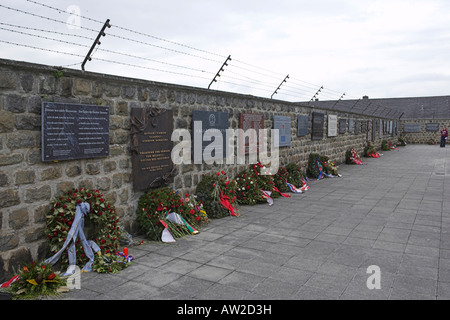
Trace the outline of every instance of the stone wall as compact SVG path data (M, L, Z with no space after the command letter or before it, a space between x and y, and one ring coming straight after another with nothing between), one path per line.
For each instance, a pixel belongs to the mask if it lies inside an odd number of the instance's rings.
M417 119L415 120L409 120L401 121L400 126L400 130L401 136L405 139L406 143L413 144L440 144L441 135L440 132L445 126L448 130L450 127L450 119L434 119L430 120L422 119ZM427 126L433 126L435 125L439 128L438 131L427 131ZM417 126L418 132L409 132L412 128ZM410 128L405 130L405 126ZM431 127L428 128L431 129Z
M135 231L134 218L138 200L142 193L133 191L130 145L130 111L132 107L153 107L173 109L174 129L191 129L192 110L224 111L229 113L230 128L238 129L240 113L264 113L266 128L272 128L274 115L292 116L292 147L281 149L281 164L296 162L305 167L310 152L328 155L338 164L344 162L346 150L352 147L361 152L366 144L366 133L355 134L347 133L331 138L326 138L327 121L325 116L324 139L319 141L311 141L311 134L301 138L296 135L297 115L311 115L312 108L292 103L230 93L99 74L6 60L0 60L0 282L6 279L20 262L44 259L48 254L47 244L43 233L50 201L70 189L83 187L97 189L115 206L126 229L131 232ZM58 102L108 106L110 111L110 155L106 158L55 162L41 162L41 108L42 102ZM199 165L180 165L174 178L174 188L192 193L202 174L217 168L203 164ZM339 118L352 118L367 123L368 117L352 113L329 112ZM225 168L230 175L236 174L242 167L233 165ZM377 134L373 145L380 147L382 139ZM328 111L314 109L326 115ZM388 140L392 135L383 135Z

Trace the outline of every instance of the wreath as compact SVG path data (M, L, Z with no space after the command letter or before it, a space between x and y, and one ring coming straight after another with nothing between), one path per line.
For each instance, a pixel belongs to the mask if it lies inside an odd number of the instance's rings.
M312 153L309 155L307 171L308 175L314 179L317 179L321 177L321 173L324 171L325 165L328 161L330 157L320 155Z
M55 272L51 265L47 263L39 263L31 262L30 264L26 264L19 269L18 275L11 280L11 284L6 290L13 295L13 299L34 299L40 296L47 296L56 295L62 291L62 287L66 285L66 279L61 278L59 274Z
M356 164L361 165L363 164L361 159L357 151L353 148L346 151L346 163L349 164Z
M187 194L183 197L177 192L167 187L156 188L148 191L140 198L137 210L137 221L140 227L150 240L160 241L162 238L162 233L166 227L174 238L180 238L186 235L196 233L196 228L199 228L208 222L208 217L202 205L198 202L194 196ZM179 218L177 220L171 219L175 212Z
M295 163L289 163L286 167L287 172L288 176L288 182L292 184L297 187L298 187L302 186L303 182L306 178L299 165Z
M239 215L236 211L237 207L237 193L236 195L237 185L236 180L230 180L227 176L226 172L223 170L214 174L202 175L202 178L196 188L196 193L198 201L202 204L208 216L213 219L217 219L232 215Z
M237 184L237 188L236 192L238 203L245 205L257 205L255 204L266 202L266 199L263 195L261 191L263 186L259 185L260 180L257 178L257 174L252 169L248 168L237 175L235 179Z
M76 211L76 206L82 203L89 203L90 207L90 211L85 217L85 227L88 231L86 237L94 241L99 246L100 250L95 257L95 261L93 266L93 270L99 272L116 272L126 267L129 263L123 263L117 253L119 245L120 233L121 235L119 217L114 206L110 205L99 191L84 188L80 189L71 190L52 201L50 211L47 216L45 232L51 253L55 254L62 248L74 220ZM89 261L85 254L80 239L75 242L77 265L84 265ZM68 265L68 253L61 255L59 262L64 266Z
M282 166L280 166L278 172L274 175L273 179L275 187L281 192L289 192L290 190L287 184L287 183L289 179L289 174L286 167Z

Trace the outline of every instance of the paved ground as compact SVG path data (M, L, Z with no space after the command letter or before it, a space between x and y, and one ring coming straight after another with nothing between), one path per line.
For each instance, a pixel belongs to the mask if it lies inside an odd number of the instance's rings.
M140 300L144 299L173 300L229 300L380 299L450 299L450 148L442 149L437 146L411 146L395 151L386 152L381 159L362 159L368 164L361 166L340 165L343 177L310 182L311 189L307 193L293 196L289 199L276 199L273 207L264 205L240 207L241 217L214 220L197 235L184 238L173 244L149 243L128 249L136 259L130 267L118 274L82 274L80 290L73 290L58 299L117 299ZM381 289L369 290L367 268L373 265L379 266L381 273Z

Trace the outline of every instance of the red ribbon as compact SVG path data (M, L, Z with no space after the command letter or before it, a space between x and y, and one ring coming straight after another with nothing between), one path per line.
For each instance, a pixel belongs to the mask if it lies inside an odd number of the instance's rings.
M237 213L232 205L232 204L236 198L236 197L233 198L230 204L230 198L222 193L221 191L220 194L220 201L223 206L229 210L231 215L236 217L240 215Z
M282 193L279 189L274 186L273 189L275 191L279 193L282 197L289 198L291 197L291 195L284 193Z

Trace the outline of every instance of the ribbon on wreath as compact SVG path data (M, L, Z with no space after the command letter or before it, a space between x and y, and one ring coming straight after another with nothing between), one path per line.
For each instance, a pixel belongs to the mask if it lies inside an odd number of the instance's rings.
M279 193L282 197L289 198L291 197L291 195L284 193L282 193L279 189L274 186L273 185L273 190Z
M198 234L199 232L191 225L180 215L177 213L173 212L166 215L167 220L179 225L183 225L188 229L191 234Z
M300 189L299 189L292 184L291 184L287 182L286 183L287 185L291 191L291 192L299 194L303 193L304 192Z
M235 196L232 200L221 192L220 193L220 201L223 206L229 210L231 215L234 216L239 216L239 214L237 213L232 205L234 202L236 198ZM229 201L231 200L231 202Z
M325 177L324 176L324 175L322 166L318 160L316 160L315 163L315 165L317 165L319 172L319 174L317 180L319 180Z
M19 279L19 275L15 275L17 276L14 276L8 281L2 284L1 285L0 287L3 288L7 288L13 283Z
M380 154L376 152L373 150L369 152L368 155L370 157L375 158L379 158L380 156Z
M91 240L87 240L83 231L84 225L84 216L90 212L90 205L87 203L81 203L76 206L76 214L70 230L69 229L68 235L61 249L51 257L45 260L45 263L49 263L53 265L57 262L66 248L70 245L68 250L69 266L66 272L63 276L74 275L76 263L76 252L75 243L78 237L79 238L83 246L84 251L89 260L83 268L81 272L91 272L94 259L94 252L96 253L100 251L100 249L96 243Z
M176 241L173 237L168 228L168 226L163 220L159 219L160 223L164 226L164 228L162 232L161 237L162 242L167 243L171 243L176 242Z
M117 252L116 255L119 256L123 257L125 259L126 263L128 263L134 260L133 256L126 254L128 253L122 252ZM125 263L124 261L123 263Z
M310 189L310 186L308 186L306 181L302 179L302 187L299 189L303 192L304 192Z
M271 191L267 191L261 190L262 193L264 198L266 198L267 202L268 202L269 206L272 206L274 202L272 198L271 197Z

